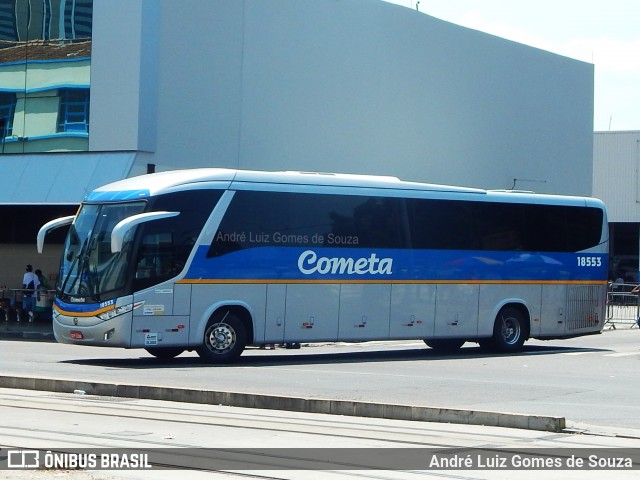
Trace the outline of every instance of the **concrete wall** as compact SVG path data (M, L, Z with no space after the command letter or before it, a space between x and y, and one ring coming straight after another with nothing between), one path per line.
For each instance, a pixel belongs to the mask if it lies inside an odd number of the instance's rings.
M120 0L94 0L90 150L144 150L143 162L156 163L159 170L203 166L219 166L236 168L313 170L396 175L404 179L497 188L519 188L541 192L591 195L592 188L593 66L435 19L417 11L375 0Z
M154 102L156 99L155 91L158 79L152 75L154 71L145 72L144 68L151 62L157 64L157 58L146 52L143 47L155 39L155 35L144 28L147 23L155 21L157 31L157 20L154 14L153 4L147 0L94 0L93 23L91 97L91 112L90 117L91 127L89 149L93 151L152 150L156 147L143 132L150 132L154 139L157 126L155 110L146 103L147 92L153 92ZM156 1L156 12L160 6ZM148 33L147 39L142 35Z
M34 269L40 269L46 277L50 279L50 285L55 285L55 280L59 268L62 245L46 245L42 254L37 254L35 243L32 245L12 245L0 244L0 265L2 265L0 272L0 287L5 286L9 288L22 288L22 281L25 270L26 264L32 264Z

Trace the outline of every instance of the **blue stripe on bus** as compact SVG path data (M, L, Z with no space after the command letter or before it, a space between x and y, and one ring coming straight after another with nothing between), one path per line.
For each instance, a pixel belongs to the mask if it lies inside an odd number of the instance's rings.
M64 302L57 298L54 298L54 308L60 312L68 315L87 316L96 315L111 310L115 308L116 299L111 300L106 302L85 304L68 303Z
M607 280L607 255L570 253L543 252L419 250L408 250L345 248L260 247L242 250L211 258L206 257L208 247L199 247L184 279L185 283L216 280L261 281L354 281L358 282L467 281L504 283L511 282L598 282Z
M147 189L139 189L137 190L109 191L93 191L85 197L84 201L91 202L102 201L100 202L115 201L133 200L141 198L148 198L151 192Z
M261 247L242 250L217 257L206 258L208 247L200 245L187 273L179 283L407 283L525 284L529 283L556 284L604 283L607 279L607 254L552 253L485 251L413 250L274 247ZM114 308L115 300L101 303L81 304L67 303L57 298L53 302L57 310L68 315L87 316L94 315Z

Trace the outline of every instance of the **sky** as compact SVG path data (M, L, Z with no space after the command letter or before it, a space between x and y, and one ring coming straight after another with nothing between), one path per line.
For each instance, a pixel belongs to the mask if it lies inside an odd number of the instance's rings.
M594 131L640 130L640 1L634 0L420 0L417 10L434 17L579 60L594 64ZM417 0L383 0L409 8L416 9Z

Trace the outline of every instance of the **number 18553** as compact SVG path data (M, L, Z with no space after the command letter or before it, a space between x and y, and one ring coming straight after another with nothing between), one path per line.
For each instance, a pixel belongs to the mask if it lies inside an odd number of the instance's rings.
M602 258L600 257L586 256L578 256L577 259L578 266L583 267L598 267L602 266Z

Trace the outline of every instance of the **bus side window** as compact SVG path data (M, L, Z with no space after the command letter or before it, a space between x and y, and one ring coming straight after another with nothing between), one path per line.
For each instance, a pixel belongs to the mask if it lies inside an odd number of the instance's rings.
M479 240L474 233L474 224L473 211L468 202L441 200L417 199L408 199L407 207L411 229L412 244L414 248L423 249L449 249L470 250L479 249Z
M523 249L524 216L522 206L518 204L496 204L479 202L473 206L477 213L474 215L481 244L482 250L511 250L518 251Z

